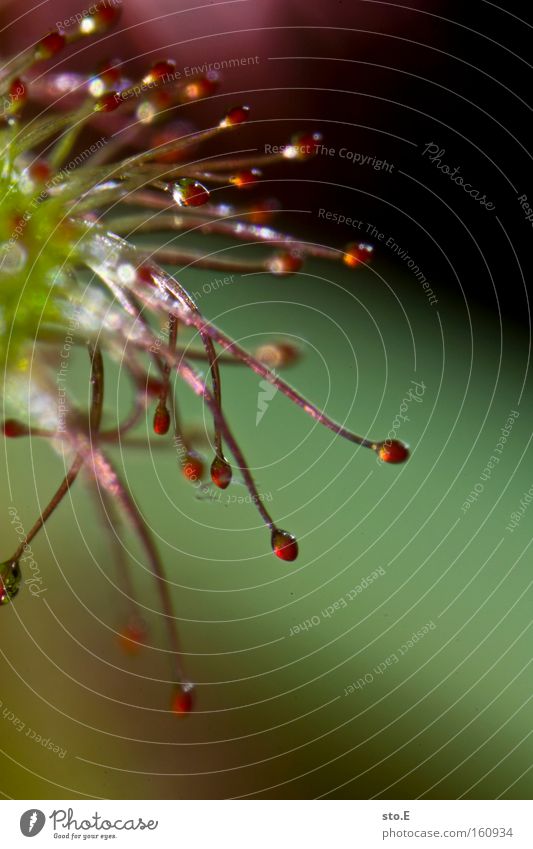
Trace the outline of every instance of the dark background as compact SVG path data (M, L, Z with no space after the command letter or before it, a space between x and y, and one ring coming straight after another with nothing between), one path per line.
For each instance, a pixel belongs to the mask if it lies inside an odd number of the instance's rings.
M530 322L524 283L530 274L530 222L525 222L516 196L531 193L531 156L528 149L531 23L525 20L523 3L507 3L501 8L489 2L414 2L401 6L385 2L276 2L209 4L194 13L166 0L150 9L136 0L125 5L121 26L94 45L82 43L68 61L82 69L91 69L102 56L124 58L129 73L142 72L152 60L172 56L182 67L237 56L260 56L259 64L225 72L221 92L207 102L187 107L187 119L199 124L217 117L230 102L241 99L253 104L253 123L239 138L242 142L284 144L291 132L303 127L322 132L326 146L349 149L394 163L394 174L354 165L334 155L299 169L297 191L301 209L324 208L372 222L402 245L439 288L462 301L473 301L524 325ZM24 46L79 7L75 2L39 5L4 4L3 52ZM447 151L442 160L453 168L458 164L465 179L494 202L496 210L486 211L421 156L430 141ZM284 167L268 171L269 190L291 209L296 187ZM349 228L320 224L310 214L305 221L339 247L354 234ZM8 24L23 13L15 27ZM270 57L294 57L274 61Z

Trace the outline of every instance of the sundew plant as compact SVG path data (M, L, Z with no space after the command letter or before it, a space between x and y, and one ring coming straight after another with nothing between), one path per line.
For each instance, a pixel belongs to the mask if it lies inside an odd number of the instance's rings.
M210 187L246 187L260 179L262 167L309 158L321 140L318 133L300 133L274 154L231 157L223 153L201 158L201 144L237 130L250 117L247 105L236 105L215 125L192 133L171 122L173 108L212 94L219 82L213 73L182 81L173 61L165 58L152 65L140 80L131 81L121 63L107 63L91 77L74 72L48 72L43 64L76 42L103 34L121 17L119 4L103 2L86 14L72 17L72 27L48 33L36 44L2 64L0 72L0 365L2 372L3 431L6 438L43 437L69 456L70 467L34 524L0 566L0 605L12 603L21 585L21 556L80 475L95 493L108 520L125 521L138 536L155 583L167 627L173 679L172 710L182 716L193 707L193 687L183 669L175 617L165 571L152 535L106 450L115 444L127 445L128 435L151 407L155 434L178 447L184 476L194 482L209 473L214 486L225 490L237 472L266 526L274 555L289 563L299 555L294 535L279 527L267 508L236 438L223 403L221 374L226 366L246 366L300 407L302 412L350 442L374 451L384 463L402 463L409 454L402 442L361 437L335 422L281 378L278 372L300 354L292 344L278 339L250 353L202 315L188 289L187 269L191 266L238 272L262 271L291 276L310 255L356 266L371 260L372 247L366 244L350 244L343 252L293 238L268 227L272 211L266 202L235 207L211 202ZM138 235L173 232L214 234L251 244L263 243L271 248L268 257L259 261L205 255L197 249L139 246L130 241ZM116 427L105 426L105 363L114 361L126 371L133 388L133 407ZM183 383L202 400L212 421L211 459L202 454L180 414L177 393ZM86 349L89 360L90 402L86 410L68 396L65 378L69 348ZM122 637L125 646L134 651L146 638L128 565L117 552L117 567L124 594L132 606ZM99 131L109 121L106 140L86 145L87 131ZM174 277L162 268L162 264L183 269ZM194 332L200 344L192 347L185 334Z

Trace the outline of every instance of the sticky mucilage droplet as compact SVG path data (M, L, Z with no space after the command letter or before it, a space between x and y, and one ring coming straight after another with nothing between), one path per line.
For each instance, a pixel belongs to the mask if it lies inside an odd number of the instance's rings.
M210 193L200 182L189 178L183 178L175 183L172 189L172 196L174 200L179 206L186 207L196 207L204 205L209 201Z
M231 467L225 458L218 456L216 456L212 463L210 473L211 471L211 479L216 486L221 489L226 489L229 485L232 479L232 472Z
M273 552L275 553L277 557L285 561L290 562L296 560L298 553L298 544L296 539L293 535L286 531L275 528L272 532L271 543Z
M158 435L166 435L169 430L171 422L171 418L169 410L164 402L160 402L157 406L154 414L153 425L154 433Z
M403 463L409 456L409 448L398 440L387 440L376 445L376 450L380 459L384 462L394 464Z
M179 684L173 695L171 703L171 711L178 716L185 716L192 712L194 701L194 685L189 682Z
M21 580L22 576L20 566L18 561L10 560L0 564L0 605L8 604L19 592Z

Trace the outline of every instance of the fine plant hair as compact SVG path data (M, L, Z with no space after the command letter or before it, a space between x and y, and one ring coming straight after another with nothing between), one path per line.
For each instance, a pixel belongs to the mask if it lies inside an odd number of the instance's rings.
M221 376L225 368L246 367L260 376L262 386L281 392L310 417L344 439L375 452L386 464L405 461L409 451L399 440L377 440L356 434L330 418L279 375L300 356L295 346L282 338L249 352L202 314L188 287L188 267L208 268L231 275L254 271L290 276L298 272L307 257L318 257L356 267L371 260L371 245L352 243L341 251L288 236L269 227L273 207L268 201L234 207L213 202L209 189L232 187L234 192L260 182L262 167L312 157L321 138L319 133L302 132L274 154L200 156L202 144L235 132L250 116L246 105L233 106L216 125L195 132L171 121L173 108L212 95L220 82L214 72L182 79L171 59L158 61L138 80L129 79L121 64L106 64L91 76L71 72L30 74L35 66L55 58L69 45L104 34L121 18L119 2L103 2L76 16L6 63L0 72L0 363L3 378L4 437L40 437L51 441L70 458L70 466L47 504L12 554L0 564L0 605L12 603L21 586L21 557L82 472L110 532L120 584L129 607L121 639L124 649L134 652L145 642L146 632L119 534L124 523L136 533L156 586L167 631L174 687L171 706L176 715L186 715L193 707L193 687L183 669L179 636L165 569L152 534L108 454L109 446L135 444L138 439L132 431L152 405L154 433L179 449L182 472L191 482L201 479L208 470L194 435L183 422L175 389L176 380L188 386L205 403L213 428L210 476L215 487L227 489L236 469L268 530L273 553L283 561L293 562L299 553L295 536L277 525L258 489L223 405ZM233 242L262 243L270 249L265 259L244 259L228 254L206 255L179 239L178 246L135 245L138 235L191 232L225 236ZM134 391L132 407L116 427L105 427L105 363L115 360L126 371ZM89 409L79 409L66 390L69 351L84 348L88 354L90 387ZM88 146L86 132L101 132L108 121L110 130ZM201 343L195 348L183 337L189 327ZM164 270L163 264L182 268L179 277ZM57 351L63 351L59 376L57 372Z

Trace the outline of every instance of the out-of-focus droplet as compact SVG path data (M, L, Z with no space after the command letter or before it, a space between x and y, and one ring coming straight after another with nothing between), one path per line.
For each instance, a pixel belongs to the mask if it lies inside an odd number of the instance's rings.
M199 454L193 450L189 450L183 461L182 471L185 478L189 481L193 483L201 479L204 473L204 464Z
M316 155L318 146L322 141L322 136L319 132L312 133L305 132L295 134L291 139L290 144L285 147L283 151L283 156L288 159L296 159L301 160L310 158Z
M122 72L121 68L122 62L118 59L108 60L106 62L102 63L99 69L99 75L108 88L118 88L122 78Z
M53 57L63 49L66 43L66 39L64 35L56 30L49 33L36 44L35 51L35 58L38 60L44 60Z
M281 205L279 201L273 198L269 198L257 201L247 216L251 224L263 225L270 222L274 216L280 209Z
M165 403L161 401L157 406L154 414L153 425L154 432L158 435L164 435L168 433L170 427L171 421L170 413Z
M192 711L194 702L194 686L190 683L187 682L182 684L177 687L173 695L171 703L171 710L175 715L180 716L188 715Z
M302 256L294 252L285 251L276 254L268 260L268 268L270 272L279 276L288 275L297 272L302 268L303 262Z
M34 183L44 183L50 179L52 172L51 168L45 160L40 159L34 162L29 166L28 171L29 176Z
M230 177L230 183L239 188L246 188L251 186L258 181L258 180L262 175L260 169L251 169L242 171Z
M126 654L133 655L138 655L146 638L146 629L140 622L130 622L122 629L118 635L118 639L120 647Z
M176 122L155 132L150 141L151 146L154 150L154 161L158 162L173 163L181 161L189 157L196 146L193 137L194 129L192 125L184 121L182 122ZM182 139L186 143L175 150L162 151L158 154L157 149L163 146Z
M234 126L245 122L249 119L250 107L244 105L232 108L220 123L220 127L225 127Z
M212 95L218 87L220 78L216 72L211 71L196 80L192 81L185 86L184 93L187 98L191 100L201 99Z
M27 436L29 432L28 427L23 423L15 419L6 419L3 424L3 431L5 436L9 438L14 438L23 436Z
M282 342L278 343L269 343L259 346L254 353L255 358L266 365L270 368L279 368L294 364L299 358L300 354L298 348L293 344L289 342Z
M25 246L18 241L13 243L0 243L0 274L15 274L21 272L26 265L28 258L28 254Z
M139 376L137 384L140 391L145 392L147 397L160 397L164 387L163 383L160 379L144 374L145 375Z
M152 101L157 108L158 112L166 110L175 104L175 96L171 90L160 88L155 90L151 96Z
M10 602L16 596L19 591L21 579L21 573L20 566L18 561L6 561L0 565L0 605L4 605Z
M95 10L90 14L83 17L79 24L79 34L89 36L105 31L116 24L120 18L122 11L121 3L117 0L112 2L104 1L95 7L90 8Z
M115 111L123 103L120 93L112 91L99 98L94 107L94 111L107 113Z
M373 247L370 243L361 242L359 243L351 243L346 246L343 258L344 263L350 267L354 267L361 264L367 264L372 260L373 254Z
M122 84L122 75L120 65L120 60L116 59L102 64L97 74L90 80L88 88L90 93L93 97L98 98L113 90L119 90Z
M138 106L136 110L136 116L139 122L145 125L150 125L158 115L158 109L154 103L149 100L143 100Z
M176 70L176 63L172 60L165 60L156 62L142 80L142 83L147 86L160 82L169 81L174 78ZM166 81L165 78L169 78Z
M122 262L117 266L116 273L118 280L124 285L130 285L134 283L137 278L137 270L134 265L128 262Z

